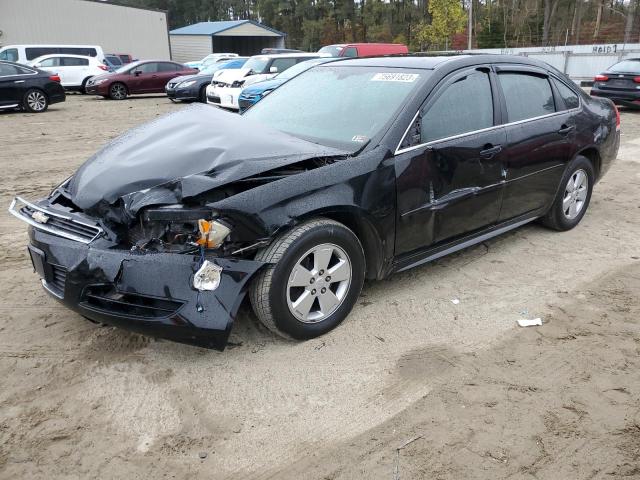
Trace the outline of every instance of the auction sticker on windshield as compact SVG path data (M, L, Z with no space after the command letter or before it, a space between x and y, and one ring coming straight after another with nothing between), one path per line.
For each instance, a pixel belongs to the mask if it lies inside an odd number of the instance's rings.
M401 82L405 82L410 83L415 81L419 76L419 74L397 73L376 73L371 79L371 81L378 81Z

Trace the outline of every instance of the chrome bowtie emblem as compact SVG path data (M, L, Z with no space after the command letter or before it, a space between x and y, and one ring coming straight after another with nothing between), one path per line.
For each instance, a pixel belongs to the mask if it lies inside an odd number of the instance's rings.
M32 215L33 220L34 220L39 223L43 224L48 222L49 218L48 216L43 213L39 211L35 211Z

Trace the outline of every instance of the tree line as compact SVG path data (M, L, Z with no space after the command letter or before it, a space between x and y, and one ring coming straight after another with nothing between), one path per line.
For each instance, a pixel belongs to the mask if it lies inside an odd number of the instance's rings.
M471 10L472 48L508 48L530 46L552 46L568 44L640 43L640 0L115 0L111 3L167 10L171 29L203 21L250 19L287 33L286 47L314 51L327 44L351 42L394 42L407 44L412 51L458 50L467 48L469 16Z

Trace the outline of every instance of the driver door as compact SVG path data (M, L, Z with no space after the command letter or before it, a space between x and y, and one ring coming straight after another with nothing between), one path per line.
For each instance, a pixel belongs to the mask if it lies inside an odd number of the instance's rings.
M450 242L496 223L499 216L504 175L503 164L503 147L506 141L505 129L500 127L501 113L497 100L495 79L489 68L484 66L464 70L453 74L440 84L422 107L406 134L396 154L397 200L396 257Z
M138 65L131 73L132 78L128 83L130 93L147 93L154 90L154 83L157 77L158 67L158 62L149 62Z

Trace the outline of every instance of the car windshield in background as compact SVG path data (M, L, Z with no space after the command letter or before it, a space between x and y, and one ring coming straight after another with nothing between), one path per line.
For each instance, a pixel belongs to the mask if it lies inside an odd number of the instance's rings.
M317 143L356 152L383 129L395 115L410 94L429 72L424 70L389 69L354 67L340 67L332 66L311 69L286 83L246 112L246 116L284 132Z
M340 46L331 45L323 47L318 51L318 53L325 54L329 54L335 57L339 56L340 52L343 47L344 46Z
M289 68L283 72L277 75L278 79L286 80L290 79L307 70L313 66L318 64L325 63L330 60L326 58L319 58L301 62Z
M640 61L636 60L626 60L613 65L607 71L614 73L633 73L635 74L640 73Z
M255 73L262 73L269 61L269 57L252 57L245 63L244 68L248 68L251 71Z

